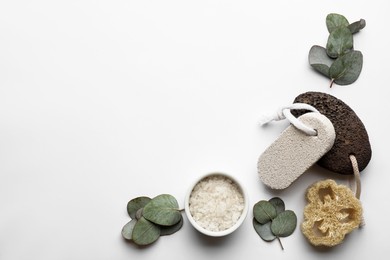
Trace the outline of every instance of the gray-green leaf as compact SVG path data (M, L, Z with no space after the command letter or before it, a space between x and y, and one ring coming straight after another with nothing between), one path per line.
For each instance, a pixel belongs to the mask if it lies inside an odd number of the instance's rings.
M271 230L274 235L278 237L285 237L291 235L294 231L297 225L297 219L296 215L293 211L289 210L287 210L277 215L277 217L272 221L271 226Z
M352 34L356 33L363 29L366 25L366 21L364 19L360 19L360 20L353 23L348 26L348 27Z
M135 215L135 217L138 221L142 216L143 212L143 208L139 208L141 209L138 209Z
M143 217L150 221L155 223L159 225L168 226L174 225L180 221L181 217L181 213L180 213L177 201L172 195L166 194L161 194L152 199L143 209Z
M335 61L329 57L325 48L317 45L313 45L315 46L312 46L309 52L309 64L316 70L327 77L329 77L329 69L332 64Z
M276 209L275 208L269 201L261 200L254 205L253 211L254 217L260 224L264 224L270 221L276 217L277 215Z
M344 54L353 49L353 36L350 30L346 27L338 27L331 32L328 38L327 44L326 46L327 54L332 58L336 58Z
M137 221L133 229L132 236L132 238L133 242L139 245L148 245L156 241L160 236L160 231L161 233L159 226L158 226L153 223L142 217L142 218Z
M359 51L352 51L335 60L335 61L330 68L329 72L330 76L334 82L340 85L347 85L352 83L357 80L361 72L363 64L363 54Z
M134 227L137 221L138 220L133 219L127 223L122 229L121 233L124 238L128 240L132 240L132 235Z
M183 218L181 217L180 221L177 223L171 226L160 226L161 231L160 235L163 236L170 235L180 230L183 225Z
M132 219L136 218L136 213L139 209L144 207L151 199L147 197L143 196L132 199L128 202L127 206L127 210L129 215Z
M263 240L268 241L272 241L277 237L272 233L271 228L271 221L264 224L260 224L254 217L253 219L253 224L254 228L257 233Z
M270 199L269 202L275 207L277 215L278 214L282 212L285 211L285 206L284 202L281 198L277 197L274 197Z
M329 33L330 33L339 27L347 27L349 24L348 20L342 15L334 13L330 13L332 14L328 14L326 18L326 25Z

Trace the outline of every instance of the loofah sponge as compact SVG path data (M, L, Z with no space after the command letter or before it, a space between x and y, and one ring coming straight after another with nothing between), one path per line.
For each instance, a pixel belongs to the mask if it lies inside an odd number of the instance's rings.
M360 201L356 198L351 190L346 185L338 185L335 181L328 179L329 180L319 181L308 188L306 195L308 202L304 209L304 221L301 226L301 229L303 233L311 243L316 246L321 246L321 245L330 247L340 244L346 235L361 225L362 217L362 207Z

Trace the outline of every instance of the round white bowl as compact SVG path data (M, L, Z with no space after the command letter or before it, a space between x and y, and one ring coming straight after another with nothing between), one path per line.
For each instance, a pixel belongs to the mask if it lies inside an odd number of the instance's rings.
M205 235L213 237L221 237L230 234L239 228L245 219L247 215L248 211L248 197L245 191L242 186L237 179L228 174L216 172L214 173L210 173L203 176L196 181L194 183L190 188L185 198L185 203L184 207L186 215L189 221L196 230ZM243 196L244 200L244 207L240 217L232 226L227 229L220 231L211 231L202 227L202 226L198 224L191 214L189 206L190 197L193 190L196 185L197 184L204 179L211 176L222 176L227 178L233 181L237 185Z

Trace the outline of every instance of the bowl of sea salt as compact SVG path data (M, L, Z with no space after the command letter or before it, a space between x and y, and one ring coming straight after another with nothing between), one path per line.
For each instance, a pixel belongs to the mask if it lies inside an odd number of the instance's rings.
M210 173L199 179L190 189L185 199L185 211L188 219L192 226L200 232L208 236L219 237L227 235L235 231L242 224L246 217L248 210L248 198L244 190L238 181L233 177L227 174L221 173Z

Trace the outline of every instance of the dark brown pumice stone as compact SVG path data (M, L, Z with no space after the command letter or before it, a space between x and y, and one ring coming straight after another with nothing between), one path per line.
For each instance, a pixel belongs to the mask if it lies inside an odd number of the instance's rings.
M347 175L353 174L353 168L349 157L352 153L355 156L358 163L360 172L364 170L370 161L372 154L371 148L368 135L364 125L357 115L349 106L339 99L329 94L318 92L307 92L297 96L294 101L294 103L305 103L313 106L329 119L334 125L336 136L334 145L329 152L324 155L317 163L320 166L337 173ZM303 110L291 110L292 114L297 117L307 112Z

